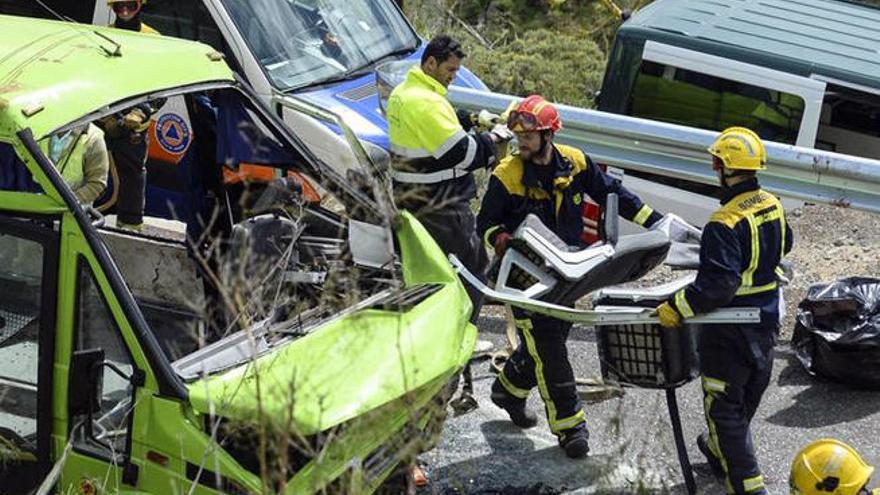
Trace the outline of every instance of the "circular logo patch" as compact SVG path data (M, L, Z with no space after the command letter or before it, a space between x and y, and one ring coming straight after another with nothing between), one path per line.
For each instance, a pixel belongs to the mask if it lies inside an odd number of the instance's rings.
M191 133L185 120L180 116L174 113L166 113L159 117L156 126L156 133L158 142L163 149L169 153L178 154L185 152L191 140Z

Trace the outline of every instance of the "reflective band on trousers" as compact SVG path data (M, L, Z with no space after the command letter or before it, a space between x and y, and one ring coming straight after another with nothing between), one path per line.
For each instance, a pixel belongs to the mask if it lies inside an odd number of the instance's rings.
M502 370L498 375L499 380L502 385L509 393L515 397L523 399L527 398L530 392L529 390L523 389L518 387L511 383Z
M757 294L759 293L768 292L776 289L779 284L775 281L761 286L743 286L739 288L736 292L737 296Z
M751 478L747 478L743 480L743 488L746 493L751 493L765 488L763 476L759 475Z

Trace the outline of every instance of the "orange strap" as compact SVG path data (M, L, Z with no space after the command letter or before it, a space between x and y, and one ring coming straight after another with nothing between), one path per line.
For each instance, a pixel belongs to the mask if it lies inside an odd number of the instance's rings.
M224 184L229 185L244 182L268 182L278 177L275 173L280 174L280 170L270 166L247 164L241 163L237 171L229 169L228 167L223 167ZM287 176L296 178L302 186L303 197L308 202L313 203L317 203L321 201L321 195L311 181L302 174L291 170L287 172Z

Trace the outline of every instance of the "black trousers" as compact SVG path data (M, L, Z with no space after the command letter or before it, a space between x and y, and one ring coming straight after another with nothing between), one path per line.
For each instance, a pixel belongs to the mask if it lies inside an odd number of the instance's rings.
M756 456L750 429L750 423L770 382L773 362L776 329L767 327L743 325L715 325L700 333L699 351L700 355L705 414L709 430L709 447L720 460L727 476L727 493L744 494L765 494L766 490Z
M463 203L420 214L418 218L441 248L445 254L454 254L472 274L485 281L485 273L488 263L488 256L481 240L476 231L476 220L467 203ZM463 282L473 304L472 323L476 324L482 304L483 294L464 281Z
M145 134L130 135L126 133L121 136L109 138L107 142L109 151L113 158L119 178L118 191L118 197L116 206L118 221L128 224L137 225L142 223L145 204L145 191L146 179L147 139Z
M572 323L537 315L529 316L518 310L514 310L520 342L510 357L493 385L493 393L503 389L510 395L525 400L531 389L537 386L544 402L546 415L552 432L558 435L564 430L580 426L585 423L585 417L577 391L574 374L568 358L566 343Z

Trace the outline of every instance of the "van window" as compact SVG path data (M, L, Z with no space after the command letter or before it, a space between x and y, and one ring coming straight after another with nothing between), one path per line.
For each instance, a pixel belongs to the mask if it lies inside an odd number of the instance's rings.
M103 349L105 361L127 376L131 376L134 370L133 363L119 329L88 263L81 258L79 268L75 350ZM111 457L124 452L128 432L129 418L133 408L131 401L132 393L131 383L106 364L103 368L101 410L92 416L92 428L96 441L86 438L82 429L78 429L73 444ZM75 425L85 418L74 418Z
M815 148L869 158L880 159L880 95L833 84L828 84L823 102Z
M10 441L16 450L36 452L37 438L37 400L40 321L44 258L44 247L38 242L20 237L0 226L0 465ZM23 453L12 451L13 456Z
M755 130L762 138L772 141L790 144L796 143L805 104L801 97L794 95L676 67L649 61L643 61L634 83L627 114L634 116L676 124L719 131L731 126L743 126Z

